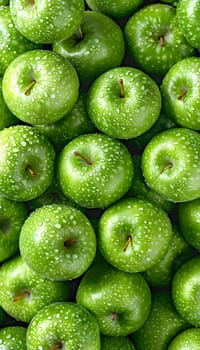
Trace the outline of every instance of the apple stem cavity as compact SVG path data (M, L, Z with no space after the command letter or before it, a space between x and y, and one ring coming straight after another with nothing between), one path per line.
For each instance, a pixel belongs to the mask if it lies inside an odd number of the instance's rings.
M74 154L75 156L79 157L88 165L92 165L93 164L91 160L87 158L79 152L77 151L75 151Z
M26 169L28 172L32 177L36 176L36 174L34 170L29 166L27 166Z
M170 169L173 167L173 163L169 162L171 163L166 164L163 168L160 173L161 174L165 172L165 170Z
M161 36L159 37L160 47L164 47L165 45L165 41L164 36Z
M184 96L187 94L188 90L187 88L182 88L182 89L178 97L178 100L183 100Z
M120 88L120 97L123 98L125 97L124 82L124 80L122 79L119 80Z
M117 319L117 313L116 312L112 312L111 316L111 320L114 321Z
M36 81L34 78L26 88L24 92L24 95L29 96L31 91L31 90L36 83Z
M123 248L123 252L127 252L126 251L128 247L132 241L132 237L133 236L129 235L127 240Z
M17 296L12 299L13 302L16 302L23 299L27 296L30 296L30 292L27 290L25 290L25 291L21 293L21 294Z
M74 239L70 239L72 240L69 240L65 242L64 241L64 246L67 247L73 245L78 241Z
M61 349L63 344L61 343L63 342L58 342L58 343L51 347L50 350L52 350Z

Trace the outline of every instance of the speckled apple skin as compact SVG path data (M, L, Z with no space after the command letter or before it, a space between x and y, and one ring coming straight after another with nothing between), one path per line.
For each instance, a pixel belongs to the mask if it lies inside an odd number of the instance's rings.
M57 304L52 304L46 307L36 315L28 326L27 335L27 350L45 350L49 349L55 345L60 341L63 343L63 349L72 350L100 350L100 339L99 328L96 320L86 309L79 305L72 303L55 303Z
M184 331L177 335L172 341L167 349L168 350L199 350L200 348L200 329L198 328L191 328L189 329Z
M197 249L199 252L200 250L200 198L196 199L196 200L184 203L180 203L178 209L178 215L180 228L183 235L187 242Z
M86 0L86 2L90 8L94 11L100 12L105 14L108 16L115 18L119 18L127 16L136 11L139 6L143 3L143 0Z
M6 349L13 350L27 350L26 341L26 328L21 326L7 326L7 327L0 329L0 349L3 350L8 350Z
M101 350L135 350L135 348L133 344L129 338L127 337L121 337L103 336L102 334L101 339Z

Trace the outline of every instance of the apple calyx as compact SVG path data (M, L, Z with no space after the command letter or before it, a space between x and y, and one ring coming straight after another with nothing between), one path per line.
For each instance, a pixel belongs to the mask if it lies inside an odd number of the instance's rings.
M61 349L63 345L62 342L58 342L58 343L51 347L50 350L52 350Z
M94 163L89 159L84 156L84 155L77 151L74 151L73 155L74 154L76 156L81 158L84 162L85 163L88 165L92 165Z
M117 313L116 312L112 312L111 316L111 320L114 321L117 319Z
M165 40L164 36L159 36L159 39L160 47L164 47L165 45Z
M31 91L31 90L36 83L36 81L34 78L26 88L24 92L24 95L29 96Z
M132 237L133 236L129 235L125 244L123 248L123 252L126 252L127 249L130 244L131 242L132 244Z
M160 173L161 174L165 172L165 170L173 168L173 164L174 163L170 162L169 163L165 165L162 169Z
M64 242L64 246L67 247L75 244L76 242L77 244L77 240L75 239L71 239L69 240Z
M17 296L13 298L12 299L13 302L16 302L23 299L27 296L30 296L30 291L26 290L24 291L20 294Z
M120 97L123 98L125 97L124 80L122 79L119 80L120 88Z
M188 90L187 88L183 87L178 97L178 100L183 100L184 96L187 94Z
M28 165L26 168L27 172L33 177L37 175L36 174L34 170Z

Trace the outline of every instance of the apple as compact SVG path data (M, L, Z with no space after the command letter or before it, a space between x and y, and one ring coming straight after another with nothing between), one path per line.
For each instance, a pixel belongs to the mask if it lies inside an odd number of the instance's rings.
M199 180L200 176L200 160L199 156L200 152L200 134L195 131L185 128L180 128L176 127L162 132L153 137L144 150L142 157L142 169L143 175L148 186L166 199L173 202L184 202L193 200L200 197L200 184Z
M111 68L121 65L125 54L125 46L123 33L119 25L109 17L93 11L85 11L81 25L75 34L74 34L64 41L58 41L53 44L53 50L71 61L78 73L81 83L89 83L94 80L97 76Z
M194 49L186 40L181 29L178 25L176 17L176 11L174 7L168 4L155 3L157 4L150 4L141 8L130 17L127 22L124 30L127 48L134 62L143 70L149 73L164 76L167 72L175 63L184 58L193 55L195 51Z
M88 218L82 212L75 208L61 204L50 204L37 209L31 213L24 223L21 230L19 243L21 255L30 267L44 278L52 280L67 280L74 279L82 275L88 269L94 258L96 251L96 237L92 226Z
M13 350L11 349L18 350L27 350L26 341L26 328L22 326L8 326L1 329L0 330L0 350Z
M194 0L190 1L186 0L180 0L178 1L177 10L177 17L179 25L182 30L184 35L187 40L191 45L199 50L200 48L200 33L199 26L198 24L200 19L199 14L199 0Z
M182 60L176 63L168 72L165 76L162 82L161 90L163 99L163 106L166 112L171 119L175 121L178 125L195 130L200 130L200 111L199 113L200 103L199 104L200 94L199 90L200 82L200 57L190 57ZM190 72L192 72L192 77L190 73Z
M152 305L150 313L148 318L144 325L136 332L132 335L135 346L137 350L165 350L174 337L182 331L190 327L191 327L177 312L173 305L172 299L169 291L154 291L152 294Z
M0 75L3 75L6 69L11 62L15 58L20 54L26 51L35 49L40 47L32 42L26 39L16 28L13 22L10 12L10 6L2 6L1 1L0 2L0 12L1 31L1 35L0 58Z
M112 336L125 336L139 329L144 323L149 315L151 304L151 293L147 283L140 274L130 274L116 269L105 263L100 263L91 267L86 273L81 280L76 295L76 300L78 304L83 306L89 310L94 315L98 322L101 334Z
M1 115L0 122L0 130L1 130L12 125L15 125L20 123L20 120L15 117L10 111L7 106L4 100L2 89L2 77L0 77L0 117Z
M102 335L101 338L101 350L135 350L135 348L133 344L129 338L127 337L115 337Z
M199 292L200 284L199 280L200 268L200 257L198 256L190 259L181 266L177 271L172 281L172 296L174 304L179 314L188 322L192 325L196 327L200 327L200 313Z
M172 341L167 349L168 350L192 350L199 350L200 346L200 329L198 328L191 328L182 332L175 337Z
M183 235L187 242L197 249L199 252L200 250L200 198L190 202L182 203L179 204L178 212L178 216L180 228Z
M87 5L93 10L99 12L103 13L110 17L117 18L128 16L133 12L137 10L139 7L145 1L143 0L135 0L131 1L127 0L114 0L116 1L108 0L86 0Z
M61 152L57 164L57 177L59 185L63 193L81 206L88 208L105 208L125 195L132 183L134 171L130 153L124 144L105 135L98 133L81 135L75 138L67 144Z
M9 258L18 252L19 248L19 237L21 228L27 216L27 211L24 203L12 201L0 195L0 262L2 262Z
M66 302L62 303L55 303L43 308L42 310L37 313L30 323L27 330L27 346L28 350L43 349L54 350L59 349L76 350L74 349L89 350L100 350L100 337L98 324L94 317L83 307L74 303L69 303Z
M9 4L9 0L0 0L0 4L1 6L4 5L8 5Z
M63 1L53 0L41 0L37 1L33 0L10 0L10 9L12 17L16 27L22 34L24 36L31 41L38 43L52 43L59 40L63 40L73 34L80 26L84 10L84 0L67 0Z
M48 141L46 137L33 127L25 125L14 125L16 126L11 126L0 131L0 147L1 151L0 164L0 192L11 200L22 201L30 200L39 196L46 190L52 181L54 170L54 163L55 153L52 145Z
M129 199L124 199L106 209L100 218L99 223L98 240L98 244L100 251L107 262L119 269L130 273L141 272L148 269L159 262L163 258L170 246L173 236L172 226L170 220L165 212L148 201L134 198L127 198Z
M28 51L16 57L7 68L3 78L3 95L6 103L11 112L21 120L30 124L47 124L55 122L65 116L73 107L78 97L78 93L79 83L77 74L70 62L59 55L51 51L42 49Z
M30 322L34 315L45 306L57 301L67 301L69 294L69 286L67 282L62 282L52 281L42 278L30 268L28 266L21 256L17 256L2 264L0 271L0 304L7 314L16 319L27 323Z
M117 67L110 70L99 76L93 83L88 91L87 108L89 116L94 124L99 130L108 135L115 138L128 139L136 137L149 130L159 117L161 106L161 98L159 89L155 81L143 72L135 68L126 66L127 67Z

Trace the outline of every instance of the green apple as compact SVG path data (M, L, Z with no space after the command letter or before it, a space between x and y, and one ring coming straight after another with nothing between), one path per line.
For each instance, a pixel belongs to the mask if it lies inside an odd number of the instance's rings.
M2 262L9 258L18 252L19 248L19 237L21 228L27 216L27 211L24 203L12 201L0 195L0 262Z
M0 164L0 192L11 200L24 201L30 200L39 196L48 188L53 178L55 153L52 145L48 141L46 137L33 127L25 125L14 125L16 126L11 126L0 131L0 147L1 151Z
M112 137L124 139L128 139L136 137L149 130L159 117L161 106L161 98L159 89L156 83L147 75L143 72L135 68L126 66L127 67L117 67L110 70L99 76L93 83L89 89L87 103L87 108L89 116L97 128L104 133Z
M4 5L8 5L9 4L9 0L0 0L0 4L1 6Z
M182 60L176 63L168 72L165 76L162 82L161 90L163 99L163 105L164 109L170 118L178 124L178 125L195 130L200 130L200 105L199 101L200 97L200 57L190 57Z
M198 328L191 328L189 329L184 331L177 335L172 341L167 349L168 350L199 350L200 348L200 329Z
M133 344L129 338L127 337L115 337L102 335L101 338L101 350L135 350L135 348Z
M30 124L47 124L55 122L65 116L73 107L78 97L78 93L79 83L76 71L68 60L53 52L48 50L31 50L20 55L13 60L7 68L3 78L3 93L6 104L13 114L23 121Z
M125 37L128 50L135 63L144 71L162 76L166 74L170 67L183 58L193 55L195 51L193 47L187 42L178 24L176 17L176 11L174 7L168 4L155 3L157 4L151 4L143 7L132 15L125 26Z
M26 51L35 49L40 46L26 39L16 28L13 22L10 12L10 6L0 6L0 21L1 25L0 34L1 41L0 52L0 75L3 75L6 69L11 62L15 58L20 54ZM2 5L1 2L0 0L0 5Z
M53 0L25 0L10 0L10 9L13 20L17 29L29 40L38 43L52 43L59 40L63 40L73 34L80 26L84 10L84 0L67 0L63 1Z
M199 278L200 272L200 256L194 257L190 259L181 266L177 271L173 279L172 284L172 296L174 304L177 310L182 317L193 326L198 327L200 326L200 307L199 298L200 282Z
M99 263L89 269L81 280L76 295L77 303L85 307L94 315L98 322L101 334L112 336L125 336L139 329L144 323L149 315L151 304L151 293L147 283L140 274L130 274L116 269L105 263Z
M28 350L45 349L51 350L62 349L73 350L77 349L86 350L100 350L100 337L98 324L94 317L83 307L74 303L69 303L55 303L48 306L39 311L29 324L27 331L27 346Z
M45 306L57 301L67 301L69 294L69 286L67 282L62 282L52 281L42 278L30 268L28 266L20 255L9 260L1 266L0 273L0 304L7 314L19 321L30 322L34 315Z
M45 125L36 125L36 128L46 135L52 143L54 147L58 152L70 141L74 138L82 134L88 133L92 133L95 129L90 119L86 110L86 92L80 91L77 101L73 107L64 117L57 121L57 122Z
M179 24L180 27L184 35L187 40L191 45L199 50L200 48L200 32L199 25L200 15L199 11L200 1L198 0L180 0L178 1L177 10L177 16Z
M53 280L67 280L74 279L82 275L88 269L94 258L96 251L96 238L93 227L88 219L82 212L75 208L61 204L50 204L37 209L31 213L22 226L19 245L21 254L29 266L35 271L43 277Z
M0 77L0 130L1 130L12 125L19 124L20 122L20 120L15 117L10 111L7 106L4 100L2 89L2 77Z
M83 83L92 81L99 75L107 70L121 65L125 54L125 46L123 33L119 25L109 17L97 12L89 11L85 11L79 30L66 40L54 43L53 48L54 51L70 60L76 69L78 73L81 82Z
M58 182L63 193L81 206L89 208L105 208L123 196L127 192L131 185L134 171L130 152L121 142L113 139L103 134L98 133L81 135L75 138L67 144L61 152L57 164L57 174Z
M174 307L171 297L170 292L166 291L154 291L152 295L152 305L150 315L145 323L137 332L133 333L133 339L135 346L137 350L166 350L168 345L174 337L182 331L190 327L191 327L177 312Z
M181 231L183 235L187 242L197 249L199 252L200 250L200 198L190 202L182 203L179 204L178 215L179 223Z
M143 0L131 0L133 1L125 0L86 0L87 5L93 10L99 12L103 13L109 16L109 17L118 18L128 16L133 12L137 10L140 5L145 1Z
M26 341L26 328L22 326L8 326L1 329L0 330L0 350L27 350Z
M173 237L173 233L171 223L166 213L161 209L155 206L148 201L134 198L127 198L116 203L104 211L99 221L98 244L101 252L105 259L112 265L121 270L132 273L137 272L141 272L151 267L160 261L164 256L169 248Z
M171 128L173 129L166 130L153 137L144 150L142 157L142 169L145 180L149 187L169 201L180 202L190 201L200 197L200 184L199 180L200 176L200 134L195 131L185 128Z

